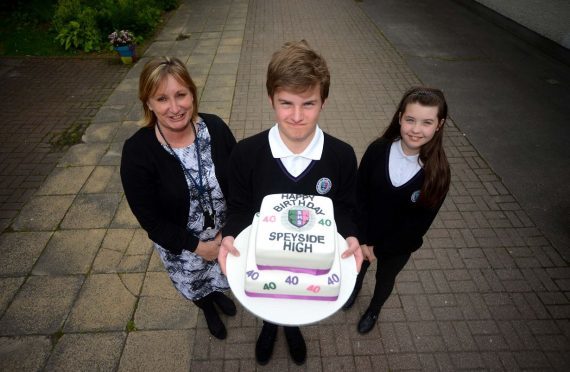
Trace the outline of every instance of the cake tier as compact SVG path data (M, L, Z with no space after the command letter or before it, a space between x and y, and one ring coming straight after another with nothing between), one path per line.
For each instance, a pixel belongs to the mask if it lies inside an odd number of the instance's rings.
M336 227L332 202L329 198L321 196L293 194L273 194L265 197L260 208L257 234L251 237L255 244L256 263L260 270L271 270L278 269L297 273L324 274L328 273L334 262L336 234Z
M246 263L245 288L246 295L252 297L261 297L291 299L298 299L328 301L336 301L339 294L341 277L340 256L336 247L336 238L333 242L333 262L326 275L315 275L299 272L294 272L279 270L259 270L256 260L255 250L251 246L248 250ZM256 236L256 231L259 225L259 219L257 216L252 223L250 234L250 240Z

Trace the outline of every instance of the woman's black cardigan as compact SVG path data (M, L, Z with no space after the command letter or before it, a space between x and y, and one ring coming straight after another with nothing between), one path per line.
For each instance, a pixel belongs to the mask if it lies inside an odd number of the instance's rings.
M188 220L190 201L190 194L184 173L178 160L166 151L156 137L154 128L145 127L139 130L125 142L122 153L120 173L125 194L131 210L144 230L148 233L149 238L171 252L179 255L183 249L194 251L200 241L186 228ZM223 120L215 115L200 113L199 116L204 119L211 138L211 150L216 176L223 193L227 197L227 166L229 157L236 141L229 128Z

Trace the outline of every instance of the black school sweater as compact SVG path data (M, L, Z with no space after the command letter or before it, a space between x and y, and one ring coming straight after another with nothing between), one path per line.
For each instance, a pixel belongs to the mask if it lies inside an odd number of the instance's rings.
M363 156L358 171L357 193L358 197L358 237L360 243L374 246L374 252L377 257L386 257L413 252L421 247L423 243L423 237L432 223L440 208L441 204L434 208L427 208L419 205L417 201L424 179L424 173L423 168L406 183L398 187L392 185L389 175L389 157L391 142L384 139L378 139L370 145Z
M354 222L354 216L356 204L355 192L357 163L354 151L350 145L325 133L324 140L323 152L320 160L311 162L309 166L302 174L295 178L286 171L280 160L273 157L270 148L267 130L238 142L230 158L229 173L228 220L222 231L222 235L235 237L251 223L255 213L259 211L263 197L270 194L291 193L310 195L321 195L332 199L337 230L343 237L356 236L356 226ZM330 180L331 188L326 194L317 193L317 185L322 178Z

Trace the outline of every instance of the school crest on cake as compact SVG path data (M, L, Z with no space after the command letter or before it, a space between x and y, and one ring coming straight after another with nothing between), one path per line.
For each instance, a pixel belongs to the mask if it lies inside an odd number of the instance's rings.
M308 209L300 208L291 208L288 212L287 217L288 215L288 221L295 226L299 228L300 228L306 225L310 220L310 212Z

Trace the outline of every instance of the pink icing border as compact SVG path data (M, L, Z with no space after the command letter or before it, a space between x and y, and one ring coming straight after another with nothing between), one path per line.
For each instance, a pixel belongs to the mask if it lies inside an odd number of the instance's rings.
M323 275L328 273L331 269L326 270L324 269L312 269L300 268L280 266L262 265L257 264L257 268L260 270L279 270L292 272L299 273L304 273L314 275Z
M245 295L252 297L263 297L270 298L293 299L315 300L320 301L336 301L338 298L338 296L324 296L318 297L314 296L296 295L274 294L266 293L268 294L254 293L256 292L245 291Z

